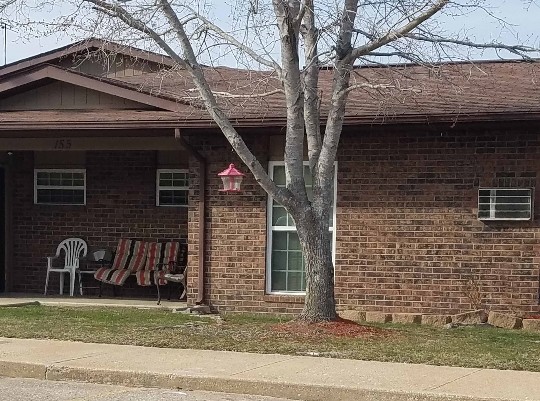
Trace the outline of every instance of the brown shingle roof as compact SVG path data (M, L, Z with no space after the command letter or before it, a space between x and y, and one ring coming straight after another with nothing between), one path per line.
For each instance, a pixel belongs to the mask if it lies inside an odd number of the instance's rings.
M481 116L492 116L496 114L515 114L540 113L540 64L528 62L515 61L511 62L492 62L441 64L433 68L408 65L371 68L357 68L353 71L351 81L355 88L350 92L346 112L348 122L362 121L378 123L386 121L415 119L427 121L431 119L454 119L458 121ZM219 101L233 119L247 119L276 120L285 118L285 106L283 93L279 92L280 85L275 75L265 72L239 70L223 67L205 70L206 76L213 90L228 93L234 97L218 96ZM175 71L165 74L149 74L121 80L138 88L151 88L152 93L168 95L200 106L200 100L186 71ZM320 74L321 114L326 115L331 94L331 88L333 69L323 69ZM264 94L273 93L265 96L235 97L239 95Z
M531 119L540 117L539 63L516 61L483 61L475 63L442 63L431 68L417 65L402 65L355 68L350 77L354 89L350 92L346 111L346 124L376 124L386 122L416 122L509 119ZM177 112L99 111L32 111L0 113L0 129L28 124L47 126L60 122L70 126L99 124L104 121L113 124L150 124L153 120L157 125L198 126L215 125L206 112L186 70L167 68L161 72L121 78L93 78L107 83L180 103ZM280 83L274 73L244 70L225 67L205 67L205 74L220 103L236 126L284 125L286 108ZM18 67L25 67L23 73L64 54L82 46L83 42L35 57L0 71L5 77L22 72ZM328 111L333 74L333 69L320 69L321 115L323 120ZM141 52L140 56L169 59L164 56Z

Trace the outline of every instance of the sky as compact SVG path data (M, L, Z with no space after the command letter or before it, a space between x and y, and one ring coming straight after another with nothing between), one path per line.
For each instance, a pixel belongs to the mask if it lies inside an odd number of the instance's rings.
M539 33L540 9L539 3L532 3L525 0L492 0L490 3L492 7L491 11L495 17L505 20L509 24L505 29L492 17L485 13L477 11L461 17L445 17L440 21L449 31L466 32L467 37L479 42L488 42L494 40L508 44L525 43L534 47L540 47ZM0 33L1 42L0 47L0 64L9 63L60 47L73 42L73 38L68 38L63 35L53 34L49 36L31 39L21 39L16 31L8 30L5 38L3 29ZM207 0L215 4L211 17L213 21L227 25L230 24L229 11L221 0ZM475 59L497 59L497 54L491 51L485 52L476 51L471 57ZM221 63L236 67L234 59L224 59ZM517 57L503 52L502 57L511 58ZM5 16L0 15L0 21L6 20Z

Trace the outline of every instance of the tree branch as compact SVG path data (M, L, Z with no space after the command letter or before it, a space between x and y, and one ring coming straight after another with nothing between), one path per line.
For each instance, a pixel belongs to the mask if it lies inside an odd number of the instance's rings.
M350 57L354 60L371 52L395 40L404 36L430 18L438 12L448 4L450 0L437 0L435 4L423 13L418 16L402 27L396 30L392 30L380 38L374 39L369 43L354 49L350 52Z
M163 13L175 31L186 58L186 68L192 77L197 88L209 113L220 128L227 139L238 155L247 166L253 174L258 183L276 200L286 206L291 206L291 198L286 189L277 187L255 156L251 152L241 137L232 125L230 121L218 105L216 100L205 78L201 67L197 60L190 42L184 29L176 14L167 0L157 0Z
M4 0L0 2L0 11L2 11L9 7L10 5L14 4L14 3L19 0Z
M270 91L261 93L243 94L233 94L228 92L220 91L212 91L212 95L219 97L235 99L242 99L260 97L266 97L274 95L279 93L283 94L285 92L281 89L278 89ZM189 89L186 91L190 92L199 91L196 89ZM196 97L189 97L193 99L198 98L202 98L202 96L200 95Z
M407 38L412 40L421 41L437 44L451 44L480 49L492 49L507 50L523 58L532 59L525 53L540 52L540 48L535 48L530 46L516 45L509 45L502 43L478 43L468 40L452 39L435 35L431 36L407 33L400 36L403 38ZM354 29L354 31L361 34L371 40L375 40L375 36L361 29ZM393 54L392 55L403 57L403 53ZM375 55L371 51L369 55Z
M506 50L525 58L530 59L532 58L524 53L536 52L540 52L540 49L528 46L518 45L508 45L501 43L476 43L471 41L445 38L436 36L432 37L422 35L410 34L411 33L404 35L404 37L415 40L433 43L439 43L452 44L481 49L495 49Z
M100 0L82 0L85 2L91 3L95 5L103 11L108 11L104 13L107 14L113 12L118 18L129 26L149 36L169 55L179 64L183 67L185 67L185 61L162 39L158 33L143 22L129 13L125 8L115 3L111 3Z
M236 131L227 117L218 105L206 80L201 67L197 60L190 42L181 22L167 0L157 0L163 13L174 30L183 50L185 59L182 58L163 41L155 31L129 13L126 9L116 3L112 4L101 0L83 0L92 3L106 10L115 12L121 20L134 29L149 35L174 61L178 63L189 72L200 93L207 110L219 127L237 154L248 167L259 184L273 197L279 202L285 205L291 205L290 195L287 190L276 186L258 160L251 152L241 137Z
M356 89L364 88L375 89L396 89L404 92L409 91L415 93L421 93L423 90L416 88L412 87L408 88L403 88L398 84L376 84L363 83L359 84L354 84L349 86L345 89L338 95L342 96L346 93L350 93L352 91Z
M281 68L278 63L273 60L268 60L262 57L249 47L245 45L238 40L233 36L223 30L204 17L191 7L183 5L188 9L200 20L205 24L207 28L211 30L221 37L226 41L231 44L235 46L246 53L259 63L275 70L278 74L280 77L282 73Z

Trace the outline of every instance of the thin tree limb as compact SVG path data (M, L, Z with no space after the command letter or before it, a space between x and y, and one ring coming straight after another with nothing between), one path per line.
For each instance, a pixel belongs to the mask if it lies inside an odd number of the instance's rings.
M445 38L436 36L428 37L423 35L407 34L404 37L415 40L433 43L440 43L451 44L480 49L493 49L506 50L525 58L531 58L524 53L539 52L540 48L536 48L528 46L518 45L507 45L503 43L476 43L471 41Z
M404 36L430 18L446 6L450 0L437 0L433 6L405 25L398 29L390 31L380 38L372 40L371 42L356 48L351 51L350 56L353 60L361 56L367 55L368 53L381 47Z
M83 0L83 1L94 4L95 6L108 12L107 14L112 12L122 21L129 26L149 36L169 55L181 66L185 67L186 65L185 61L180 57L176 53L160 36L157 32L139 19L130 14L125 8L115 3L111 3L100 0ZM174 53L175 57L172 56Z
M216 25L200 14L196 10L186 5L184 6L188 9L200 20L206 25L206 27L214 32L219 36L229 43L235 46L246 53L251 57L257 62L270 68L274 69L278 73L278 77L282 75L281 68L278 63L273 60L268 60L262 57L258 54L255 51L238 40L233 36L226 32Z
M248 98L250 99L258 97L266 97L271 96L277 94L284 94L284 89L277 89L270 91L261 93L241 94L233 94L228 92L220 91L212 91L213 95L219 97L235 99L243 99ZM199 91L196 89L189 89L186 91L190 92ZM200 94L197 98L203 98Z
M360 84L356 84L350 85L345 89L338 95L342 96L346 93L350 93L350 92L360 88L377 89L396 89L402 91L408 91L421 94L422 90L417 88L412 87L408 88L403 88L398 85L394 84L376 84L362 83Z
M467 47L481 49L485 49L506 50L525 58L531 58L526 53L539 52L540 48L530 47L532 46L516 45L509 45L497 42L489 43L479 43L467 40L452 39L435 35L431 36L408 33L401 36L402 38L406 38L418 41L422 41L437 44L452 44ZM360 29L354 29L354 31L363 35L371 40L376 39L374 35ZM369 55L373 55L372 51Z

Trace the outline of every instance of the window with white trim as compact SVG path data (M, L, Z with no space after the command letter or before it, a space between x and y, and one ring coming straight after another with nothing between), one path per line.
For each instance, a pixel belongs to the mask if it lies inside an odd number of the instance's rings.
M286 212L285 208L269 197L268 202L267 267L267 293L305 293L305 266L300 243L293 218ZM284 162L269 162L269 174L278 187L286 186ZM332 249L335 249L335 232L334 228L335 216L335 208L336 170L334 176L334 202L330 218L329 238L332 242ZM312 200L312 177L307 163L304 167L304 176L308 198Z
M158 169L156 177L156 206L188 206L189 182L189 171L186 169Z
M86 205L86 169L34 169L34 204L67 205Z
M532 220L532 189L528 188L480 188L478 194L478 219L483 220Z

